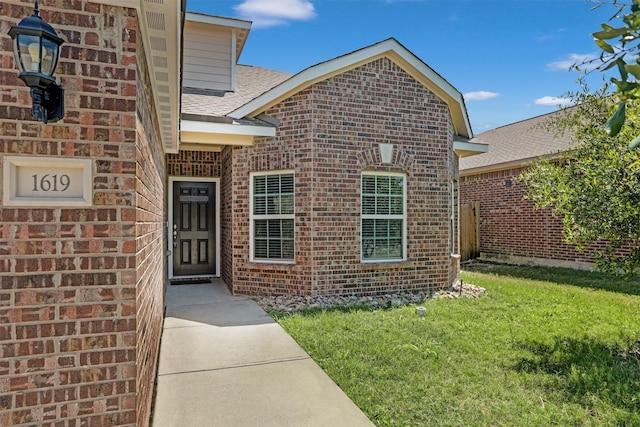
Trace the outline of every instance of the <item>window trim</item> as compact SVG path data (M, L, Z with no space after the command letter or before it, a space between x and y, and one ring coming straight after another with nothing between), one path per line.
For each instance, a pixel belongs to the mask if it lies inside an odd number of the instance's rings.
M402 262L406 262L408 258L407 219L407 189L408 177L406 173L379 171L361 171L360 188L360 249L359 247L361 263L368 264ZM402 195L403 199L403 212L401 215L395 214L384 215L378 214L363 214L363 189L362 184L364 176L391 176L402 177L403 181L403 191ZM363 219L398 219L402 220L402 256L397 258L365 258L363 248Z
M295 170L278 170L274 171L251 172L249 175L249 243L249 258L250 262L287 265L291 265L295 264L295 237L296 233L295 228L295 213L296 209L295 202ZM274 214L254 215L254 179L256 176L285 175L293 175L294 183L293 214ZM290 219L294 221L294 254L292 259L280 259L258 258L254 257L255 241L254 233L256 220L265 220Z

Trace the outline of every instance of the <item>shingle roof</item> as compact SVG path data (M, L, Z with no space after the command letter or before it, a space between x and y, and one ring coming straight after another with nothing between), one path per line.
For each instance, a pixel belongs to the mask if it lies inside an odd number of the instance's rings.
M212 91L193 90L185 88L182 95L182 114L188 114L221 117L238 108L291 77L291 74L258 67L243 65L236 65L236 91L223 93Z
M530 161L542 156L558 153L566 150L572 142L571 133L558 134L548 129L543 125L558 114L562 114L562 110L500 127L480 134L473 138L471 142L483 143L488 144L488 152L486 153L460 159L460 168L461 174L470 173L476 171L483 171L507 168L511 165Z

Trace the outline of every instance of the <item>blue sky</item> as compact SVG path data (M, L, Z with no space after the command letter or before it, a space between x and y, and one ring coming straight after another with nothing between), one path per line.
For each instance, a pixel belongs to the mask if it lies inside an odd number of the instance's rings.
M577 91L578 71L568 71L569 66L585 57L597 55L599 51L590 35L612 16L615 11L609 4L593 10L596 3L582 0L216 0L187 0L187 10L254 21L239 63L295 73L313 65L391 37L395 38L464 94L474 134L517 121L554 111L567 91ZM591 78L594 89L601 85L601 75L596 71Z

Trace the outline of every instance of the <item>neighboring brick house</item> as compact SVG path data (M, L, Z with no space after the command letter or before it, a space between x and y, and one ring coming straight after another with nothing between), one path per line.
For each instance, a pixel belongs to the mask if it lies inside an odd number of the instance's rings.
M575 245L564 242L562 231L562 218L552 215L551 208L536 210L532 201L523 199L526 187L519 179L520 174L531 164L541 158L562 158L562 153L573 143L570 133L556 133L544 125L560 112L555 112L500 127L478 135L471 141L487 144L489 148L488 153L462 159L460 163L460 204L479 202L480 234L480 259L579 268L591 268L594 262L588 249L583 252L576 251Z
M0 164L4 187L0 200L0 426L148 425L162 321L164 289L171 281L221 277L235 294L362 294L447 287L458 280L457 205L458 158L487 150L482 144L470 144L471 130L461 93L392 38L306 69L295 75L236 65L250 29L250 22L184 12L184 2L151 0L41 0L41 15L65 41L56 74L65 90L65 119L46 125L32 120L29 90L18 78L7 30L32 11L31 1L0 0L0 93ZM64 174L80 188L79 195L66 200L53 194L31 194L25 178Z

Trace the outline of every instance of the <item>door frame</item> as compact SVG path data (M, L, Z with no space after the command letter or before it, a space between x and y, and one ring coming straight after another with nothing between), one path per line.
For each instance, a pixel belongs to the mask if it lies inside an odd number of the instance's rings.
M167 256L167 263L169 279L179 278L184 279L204 277L220 277L220 266L221 258L220 251L221 247L220 236L220 178L196 177L180 177L170 176L168 180L168 211L167 234L168 245ZM181 276L174 277L173 270L173 242L172 225L174 222L174 213L173 195L174 182L191 182L214 183L215 189L215 210L214 214L215 222L215 236L216 258L215 262L216 266L216 271L212 274L203 275Z

